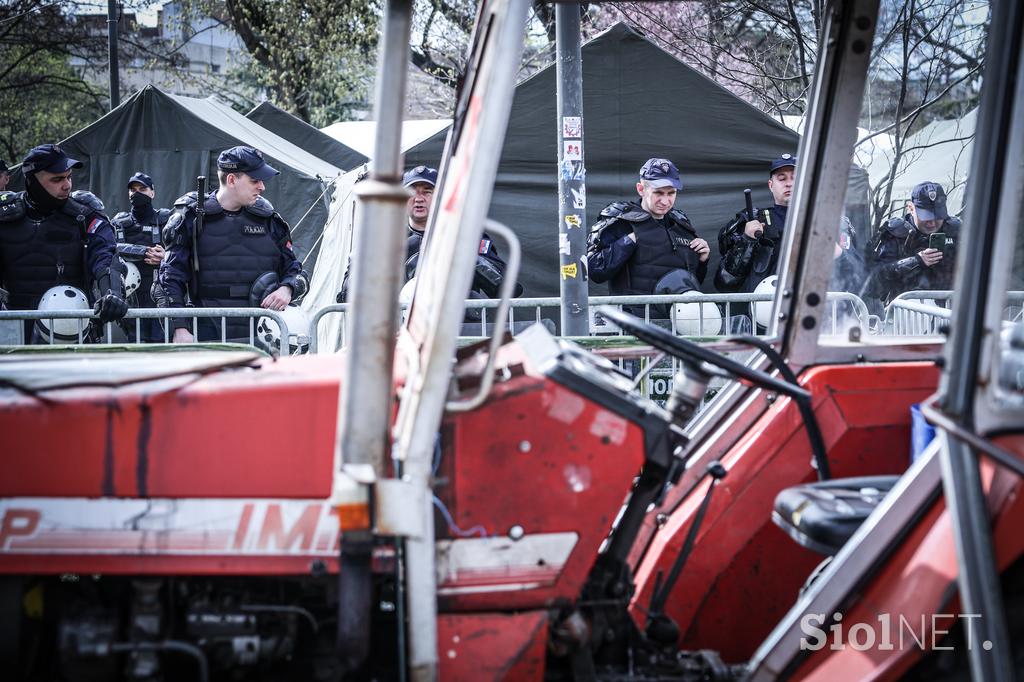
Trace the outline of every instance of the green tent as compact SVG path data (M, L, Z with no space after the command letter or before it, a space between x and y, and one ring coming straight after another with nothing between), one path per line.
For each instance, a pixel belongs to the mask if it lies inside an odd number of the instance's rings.
M104 201L109 215L128 209L127 180L136 170L146 172L154 178L157 206L169 207L177 197L196 189L196 175L206 174L210 191L217 188L216 159L221 150L238 145L250 145L263 151L269 163L282 172L267 183L265 195L292 227L295 247L300 260L307 254L328 221L334 183L342 173L341 169L301 149L212 98L200 99L166 94L151 85L134 94L115 109L61 143L71 157L84 162L84 167L74 172L75 187L89 189Z
M369 159L361 153L345 145L290 113L281 109L266 100L247 113L246 117L313 155L341 169L347 171L366 163Z

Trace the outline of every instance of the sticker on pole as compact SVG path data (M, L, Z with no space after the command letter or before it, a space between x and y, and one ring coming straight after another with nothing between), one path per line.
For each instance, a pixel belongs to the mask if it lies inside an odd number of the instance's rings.
M563 117L562 122L562 138L582 138L582 117Z
M568 234L564 233L559 233L559 253L561 254L570 255L571 251L571 247Z
M571 140L563 140L563 159L570 161L582 161L582 140L576 139Z
M580 217L574 214L566 215L564 219L567 229L578 228L581 226L581 222Z
M573 209L586 209L586 190L585 186L580 186L578 189L574 188L570 188L573 199Z
M563 280L570 278L576 279L578 273L578 269L577 264L573 263L574 264L565 265L561 266L561 275Z

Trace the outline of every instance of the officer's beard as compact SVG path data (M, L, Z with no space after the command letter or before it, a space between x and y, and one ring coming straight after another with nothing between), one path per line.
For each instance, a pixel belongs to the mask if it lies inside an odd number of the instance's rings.
M45 190L39 183L34 173L30 174L25 177L27 194L30 201L37 209L45 213L57 211L61 209L65 206L67 199L58 199Z

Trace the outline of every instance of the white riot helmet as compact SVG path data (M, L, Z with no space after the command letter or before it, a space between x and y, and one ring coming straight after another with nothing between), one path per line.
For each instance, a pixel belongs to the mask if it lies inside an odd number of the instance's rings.
M132 262L120 259L123 269L123 273L124 289L126 297L132 296L139 288L142 282L141 274L137 266Z
M279 312L288 327L289 337L289 347L287 352L290 354L306 352L309 346L311 321L306 312L296 305L289 305L284 310ZM256 328L256 336L272 348L280 348L280 329L278 324L274 319L267 317L259 317Z
M84 340L88 331L89 320L85 318L62 318L48 319L44 318L36 321L36 328L44 340L56 344L69 344L78 342L80 338ZM38 311L79 310L90 311L91 307L85 294L80 289L65 285L49 288L41 298L38 307Z
M399 303L402 307L401 314L401 322L403 325L407 318L410 307L414 296L416 284L416 277L411 277L406 283L401 290L399 296Z
M771 321L771 314L774 303L772 299L771 301L761 301L752 303L752 310L754 319L757 325L764 328L768 327ZM772 275L762 280L755 288L752 293L759 294L770 294L774 297L777 287L778 276Z
M722 315L720 309L714 302L678 302L672 305L672 313L675 323L676 334L688 336L711 336L720 335L722 328ZM683 298L699 298L701 294L698 290L684 293Z

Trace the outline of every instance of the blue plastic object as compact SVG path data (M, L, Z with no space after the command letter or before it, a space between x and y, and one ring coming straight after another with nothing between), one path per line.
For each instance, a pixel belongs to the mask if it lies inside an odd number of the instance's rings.
M914 404L910 406L911 412L911 462L914 462L923 453L925 449L935 437L935 427L927 421L921 410L920 404Z

